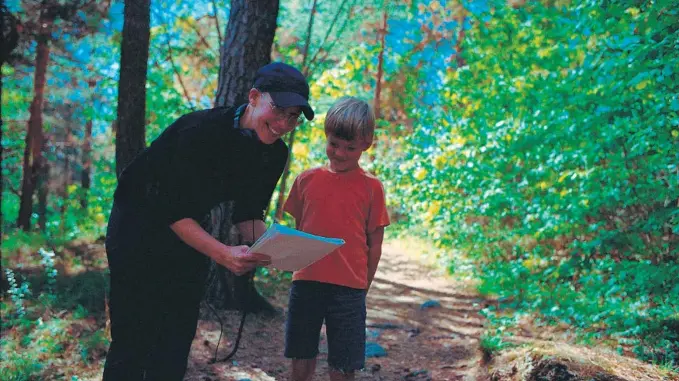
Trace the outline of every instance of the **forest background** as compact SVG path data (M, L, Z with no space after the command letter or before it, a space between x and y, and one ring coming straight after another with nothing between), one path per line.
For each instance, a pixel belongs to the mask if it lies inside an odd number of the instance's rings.
M388 234L421 237L431 243L431 251L451 275L473 282L478 291L498 301L483 310L488 322L483 346L500 351L517 322L528 317L537 325L564 325L583 342L604 345L671 370L679 367L679 24L678 1L567 1L497 1L285 0L280 3L271 59L296 64L310 77L312 102L319 116L288 138L292 160L268 208L269 220L291 221L281 213L281 203L294 177L304 169L324 163L323 119L329 105L340 96L353 95L371 102L378 118L377 140L361 164L384 181L393 223ZM9 0L3 5L15 18L3 15L3 37L6 25L16 25L18 44L2 67L2 326L0 379L43 378L64 348L75 350L81 363L99 366L108 343L103 302L106 286L105 263L89 263L70 248L101 244L116 182L116 135L123 14L123 1ZM231 3L223 0L155 0L151 1L144 137L147 144L181 114L215 105L220 65L220 54ZM279 282L290 275L260 271L260 282ZM76 338L63 329L75 321L84 322ZM44 29L46 9L56 10ZM26 173L31 173L33 188L27 188Z

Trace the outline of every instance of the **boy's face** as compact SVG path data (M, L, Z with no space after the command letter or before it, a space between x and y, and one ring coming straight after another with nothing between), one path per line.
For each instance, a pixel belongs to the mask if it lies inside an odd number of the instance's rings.
M330 168L335 172L345 172L357 168L359 165L359 160L363 152L368 149L370 145L363 140L359 138L350 141L335 136L331 134L326 134L327 142L326 149L326 153L330 162Z

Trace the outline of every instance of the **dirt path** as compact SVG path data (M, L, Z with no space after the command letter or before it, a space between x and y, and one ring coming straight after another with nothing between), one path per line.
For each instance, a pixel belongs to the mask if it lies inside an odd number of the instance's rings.
M368 296L368 341L377 344L386 351L386 356L366 358L366 369L357 374L356 380L475 380L482 377L478 364L481 356L478 347L479 336L482 332L482 320L478 313L483 306L483 300L417 259L416 255L397 242L387 242L375 282ZM249 317L244 329L240 348L234 358L227 363L207 364L213 355L220 330L219 323L207 317L200 321L198 332L194 341L186 379L191 381L226 380L289 380L289 361L283 357L284 329L284 316L268 319ZM222 339L219 357L224 356L233 344L239 321L239 313L223 313L225 335ZM322 337L315 380L328 380L325 341ZM285 309L287 295L283 292L272 300L278 307ZM426 309L422 304L435 306Z

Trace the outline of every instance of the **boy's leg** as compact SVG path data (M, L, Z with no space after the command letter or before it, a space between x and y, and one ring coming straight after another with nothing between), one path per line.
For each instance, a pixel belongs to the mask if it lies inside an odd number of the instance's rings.
M342 286L333 286L333 292L326 316L326 328L329 348L328 363L331 369L330 374L330 380L353 380L355 371L363 368L365 364L365 347L366 291Z
M316 365L316 358L311 359L292 359L292 364L291 377L292 381L311 381L313 377L315 371Z
M324 291L325 285L317 282L303 281L294 281L290 291L286 323L285 346L285 357L292 359L291 381L308 381L312 379L315 369L321 327L323 322L327 299Z

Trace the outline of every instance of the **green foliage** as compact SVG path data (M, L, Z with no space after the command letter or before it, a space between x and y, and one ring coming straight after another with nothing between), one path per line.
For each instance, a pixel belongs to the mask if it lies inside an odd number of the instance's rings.
M590 336L637 340L636 348L661 348L656 355L675 360L677 338L660 323L677 316L679 244L677 237L679 182L676 147L679 142L679 84L676 16L677 2L608 2L604 5L582 1L557 5L535 2L514 8L503 2L493 2L484 11L468 14L464 38L457 46L465 65L455 68L456 58L451 56L435 107L427 107L416 88L426 86L420 76L425 67L413 67L402 61L400 70L406 77L403 99L412 105L403 129L413 131L401 140L392 141L382 154L388 189L398 201L395 211L412 226L422 226L439 246L475 261L482 291L511 300L511 307L542 312L548 319L567 322Z
M494 354L512 346L504 340L502 335L498 333L496 334L491 334L487 332L481 335L480 338L479 346L484 355L489 359Z
M102 329L99 329L79 339L79 345L81 358L85 363L89 363L98 359L107 351L109 344L109 340Z
M281 271L271 268L262 267L258 268L254 279L257 288L264 297L273 297L282 293L284 294L289 287L292 280L292 272Z
M24 352L6 351L3 349L7 348L5 338L0 339L0 346L3 350L0 354L0 377L2 380L13 381L29 381L38 379L43 366L41 363L30 354Z
M26 310L24 306L24 302L31 293L28 283L24 282L19 283L16 279L14 272L10 269L5 269L5 272L9 286L8 294L9 294L14 307L8 312L10 313L4 315L6 318L14 316L15 318L22 319L26 314ZM7 309L3 308L5 313ZM10 319L6 320L10 322Z
M66 375L78 370L65 369L62 360L74 353L80 357L85 364L101 360L108 346L108 338L102 325L95 322L103 321L104 297L107 287L106 278L96 272L87 272L75 275L59 274L56 269L55 253L41 248L35 255L41 259L37 263L38 272L28 271L26 275L18 276L24 269L5 269L9 287L8 298L3 297L0 306L3 317L0 344L0 378L4 380L26 380L45 379L57 370Z
M486 328L485 332L481 334L479 345L481 350L486 358L490 358L494 354L500 351L515 346L504 338L510 334L509 328L515 326L517 317L513 316L505 316L498 314L494 307L488 307L480 311L480 314L486 318Z
M679 50L678 1L590 1L514 2L477 0L466 2L318 2L307 60L316 119L296 130L287 188L302 170L325 163L323 113L339 96L352 95L371 101L376 89L382 10L388 17L376 145L364 155L362 165L384 181L393 223L387 234L418 234L433 240L445 268L465 274L472 262L482 292L500 298L503 310L484 310L489 325L480 345L490 353L502 349L517 316L510 313L537 311L545 324L568 323L587 341L613 339L622 348L631 348L643 359L673 367L677 365L679 301L679 167ZM51 329L64 329L68 324L52 315L53 311L70 310L75 321L103 315L106 275L94 270L75 275L58 274L48 251L35 255L39 247L59 248L69 241L103 236L115 186L114 142L121 15L119 2L105 18L101 12L83 12L85 24L104 27L88 36L72 36L57 28L58 41L52 41L43 115L49 140L44 151L52 169L46 208L47 223L41 233L14 231L19 206L25 134L32 99L35 47L27 41L15 66L3 65L2 204L3 218L2 263L11 287L1 305L4 317L1 379L36 379L41 371L42 355L69 345L61 335L46 339ZM164 0L153 5L147 96L148 142L179 116L195 108L211 107L217 84L220 40L229 6L224 1L190 3ZM272 58L302 65L309 18L309 2L283 1ZM106 343L101 330L89 329L76 343L83 361L91 361ZM264 295L271 295L288 282L291 274L260 270L256 280ZM84 167L84 125L93 124L91 185L86 189L78 177ZM282 223L293 224L288 215Z

